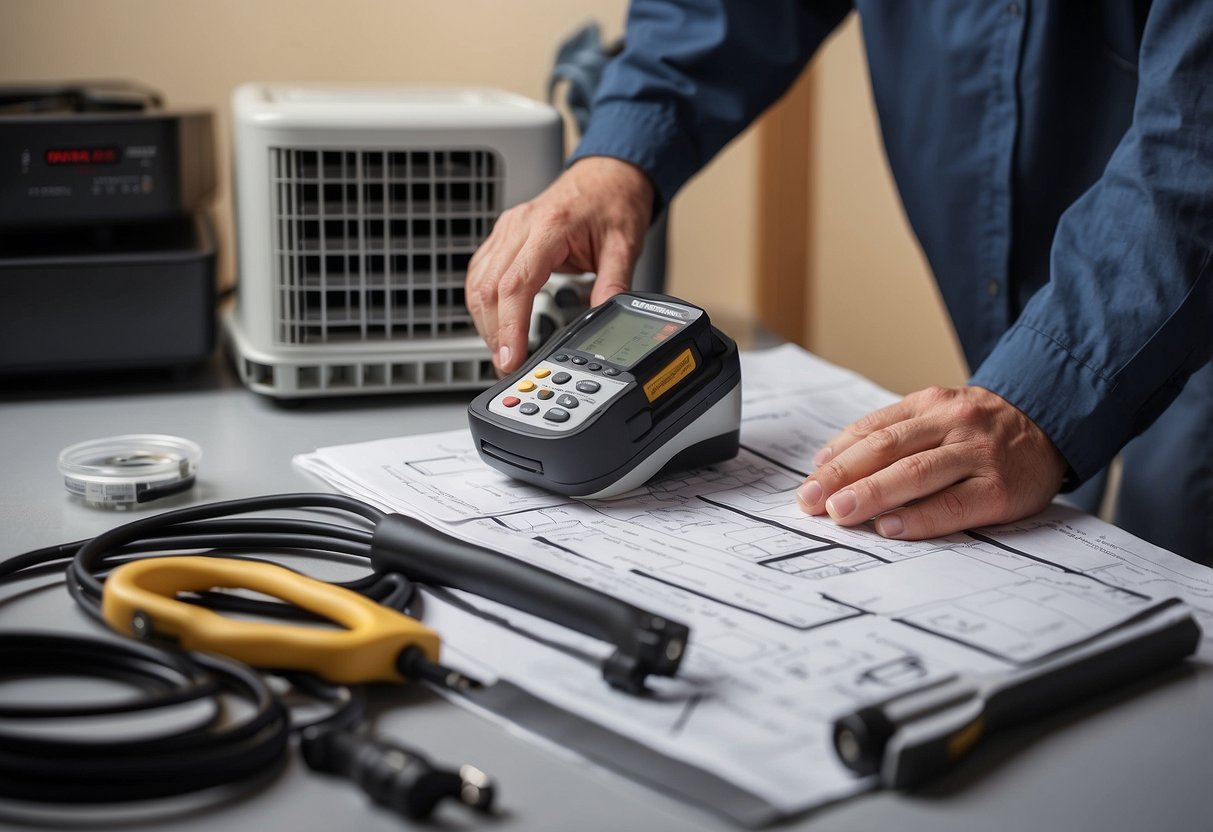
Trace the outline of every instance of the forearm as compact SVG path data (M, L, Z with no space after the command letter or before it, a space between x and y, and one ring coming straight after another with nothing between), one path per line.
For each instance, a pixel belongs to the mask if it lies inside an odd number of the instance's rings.
M629 161L644 170L657 187L660 204L668 202L680 187L790 86L818 46L851 9L849 1L800 2L796 0L633 0L629 11L624 50L607 68L593 104L590 126L570 161L593 155L611 156Z
M1072 486L1101 469L1127 441L1150 425L1181 390L1186 379L1213 356L1213 121L1213 96L1207 95L1213 72L1213 6L1169 0L1155 3L1143 37L1134 120L1099 180L1061 217L1054 240L1048 281L971 380L1003 396L1042 427L1066 457Z

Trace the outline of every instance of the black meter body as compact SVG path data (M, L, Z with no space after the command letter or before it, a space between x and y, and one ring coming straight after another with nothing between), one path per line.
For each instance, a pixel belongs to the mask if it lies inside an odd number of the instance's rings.
M635 489L662 471L688 469L731 458L738 452L740 415L740 367L735 343L712 325L705 310L664 295L628 291L581 315L553 336L520 369L480 395L469 406L469 422L474 441L483 461L516 479L579 498L608 498Z

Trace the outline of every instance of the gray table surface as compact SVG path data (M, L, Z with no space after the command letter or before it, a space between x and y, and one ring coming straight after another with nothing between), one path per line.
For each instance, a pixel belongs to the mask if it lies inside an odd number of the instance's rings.
M323 446L438 430L461 424L468 393L313 401L292 410L244 390L218 359L187 380L147 376L29 383L0 378L0 557L97 534L136 515L92 510L67 496L54 464L61 448L78 441L124 433L169 433L194 439L205 452L196 489L152 509L223 499L320 488L317 482L291 465L293 455ZM1096 830L1213 829L1213 670L1180 670L989 740L958 769L922 791L872 793L782 822L776 828L826 830ZM487 820L455 806L444 807L430 823L437 828L487 828L503 830L701 830L734 828L728 821L601 768L571 760L417 688L376 695L377 729L423 749L439 762L472 762L497 778L501 812ZM294 758L282 774L235 799L211 805L171 801L138 818L138 828L184 830L398 830L408 825L376 807L346 783L309 772ZM0 585L0 629L60 628L98 632L72 605L59 582L47 578ZM36 823L45 828L136 828L134 816L96 811ZM0 800L0 828L30 828L36 821Z

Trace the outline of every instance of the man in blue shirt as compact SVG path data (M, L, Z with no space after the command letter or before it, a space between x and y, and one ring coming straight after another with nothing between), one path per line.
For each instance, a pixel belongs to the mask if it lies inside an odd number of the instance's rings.
M595 304L626 288L649 220L684 183L787 88L823 40L853 8L860 14L885 147L908 216L932 268L974 374L964 388L923 390L854 423L817 453L817 468L797 492L802 509L851 526L873 518L880 535L916 539L1028 516L1063 489L1097 493L1109 461L1123 451L1124 473L1117 522L1139 535L1197 560L1213 563L1213 45L1213 3L1185 0L1103 0L1097 3L1039 0L632 0L623 53L608 66L595 100L591 124L564 174L538 198L504 214L468 269L468 304L503 373L522 363L531 298L553 269L596 271Z

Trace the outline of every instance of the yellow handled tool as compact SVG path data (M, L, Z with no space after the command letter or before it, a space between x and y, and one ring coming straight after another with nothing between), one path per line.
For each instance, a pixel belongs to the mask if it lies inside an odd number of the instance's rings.
M311 671L335 683L347 684L377 681L399 682L418 676L455 688L474 686L470 679L437 664L440 642L438 635L412 617L382 606L355 592L270 563L200 556L173 556L132 561L114 570L104 582L102 613L107 623L119 632L140 637L169 638L186 650L217 653L260 668ZM342 630L232 619L177 598L180 593L208 591L219 588L253 590L291 603L336 622Z

